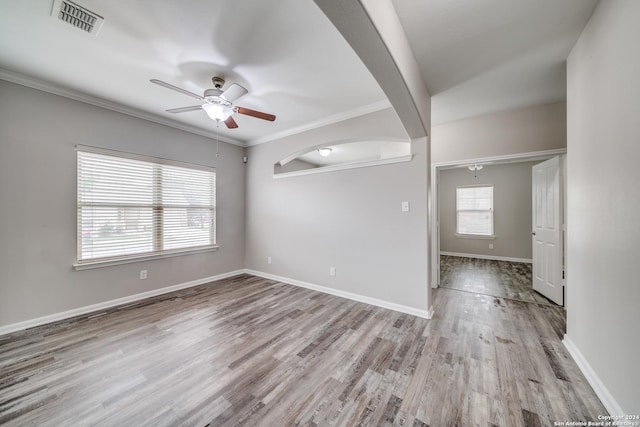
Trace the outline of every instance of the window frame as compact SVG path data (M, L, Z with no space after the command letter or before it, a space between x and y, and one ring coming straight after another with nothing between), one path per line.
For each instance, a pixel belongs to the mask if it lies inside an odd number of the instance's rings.
M216 168L209 166L113 150L83 145L76 145L76 261L73 265L75 270L79 270L151 260L213 251L217 251L219 247L217 240L217 174ZM152 195L154 202L150 206L152 210L153 222L151 234L152 238L152 251L84 259L81 259L82 249L81 202L81 196L78 184L80 177L80 170L78 164L81 153L95 154L130 160L141 161L151 163L154 169ZM162 236L164 231L158 231L157 226L162 227L163 223L157 221L158 212L175 207L171 204L161 205L156 205L155 201L158 197L157 191L163 187L154 180L161 179L155 174L156 166L170 166L203 171L211 173L213 181L211 203L208 208L211 212L210 239L211 244L162 250L160 242L156 241L157 237ZM186 204L183 208L190 208ZM196 207L202 209L201 205Z
M455 214L456 218L455 235L457 237L463 238L486 239L495 239L495 184L475 184L473 185L456 186L455 197ZM491 230L490 234L482 234L460 233L459 228L460 223L459 220L459 212L485 212L485 210L469 209L458 209L458 190L466 188L491 188L491 208L489 209Z

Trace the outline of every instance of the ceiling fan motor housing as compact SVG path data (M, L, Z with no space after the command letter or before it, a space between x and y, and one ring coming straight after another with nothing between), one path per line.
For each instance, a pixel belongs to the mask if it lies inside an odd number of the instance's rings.
M218 89L206 89L204 92L204 97L207 101L211 101L217 98L218 99L222 100L223 99L219 97L223 92L222 90Z

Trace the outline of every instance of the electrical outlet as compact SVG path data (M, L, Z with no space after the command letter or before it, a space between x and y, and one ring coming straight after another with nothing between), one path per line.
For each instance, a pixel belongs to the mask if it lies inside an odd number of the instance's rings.
M139 275L140 279L147 279L147 270L140 270L140 274Z
M489 249L493 249L494 247L493 243L490 243L489 245Z
M272 264L272 257L270 256L267 257L267 262L268 264Z
M336 271L335 267L330 267L329 270L329 275L332 276L336 276Z

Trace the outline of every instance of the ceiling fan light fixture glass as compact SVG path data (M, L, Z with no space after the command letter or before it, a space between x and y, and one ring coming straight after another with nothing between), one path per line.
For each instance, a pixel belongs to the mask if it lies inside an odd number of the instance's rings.
M202 105L202 107L210 118L217 121L224 121L233 114L233 110L229 107L221 104L213 103L206 103Z
M324 147L317 150L322 157L327 157L331 154L332 150L332 149L328 147Z

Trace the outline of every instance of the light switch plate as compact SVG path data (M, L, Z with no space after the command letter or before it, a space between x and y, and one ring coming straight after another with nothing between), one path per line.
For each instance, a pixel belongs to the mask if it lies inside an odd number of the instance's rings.
M402 201L401 206L401 211L404 212L409 212L410 208L409 201Z

